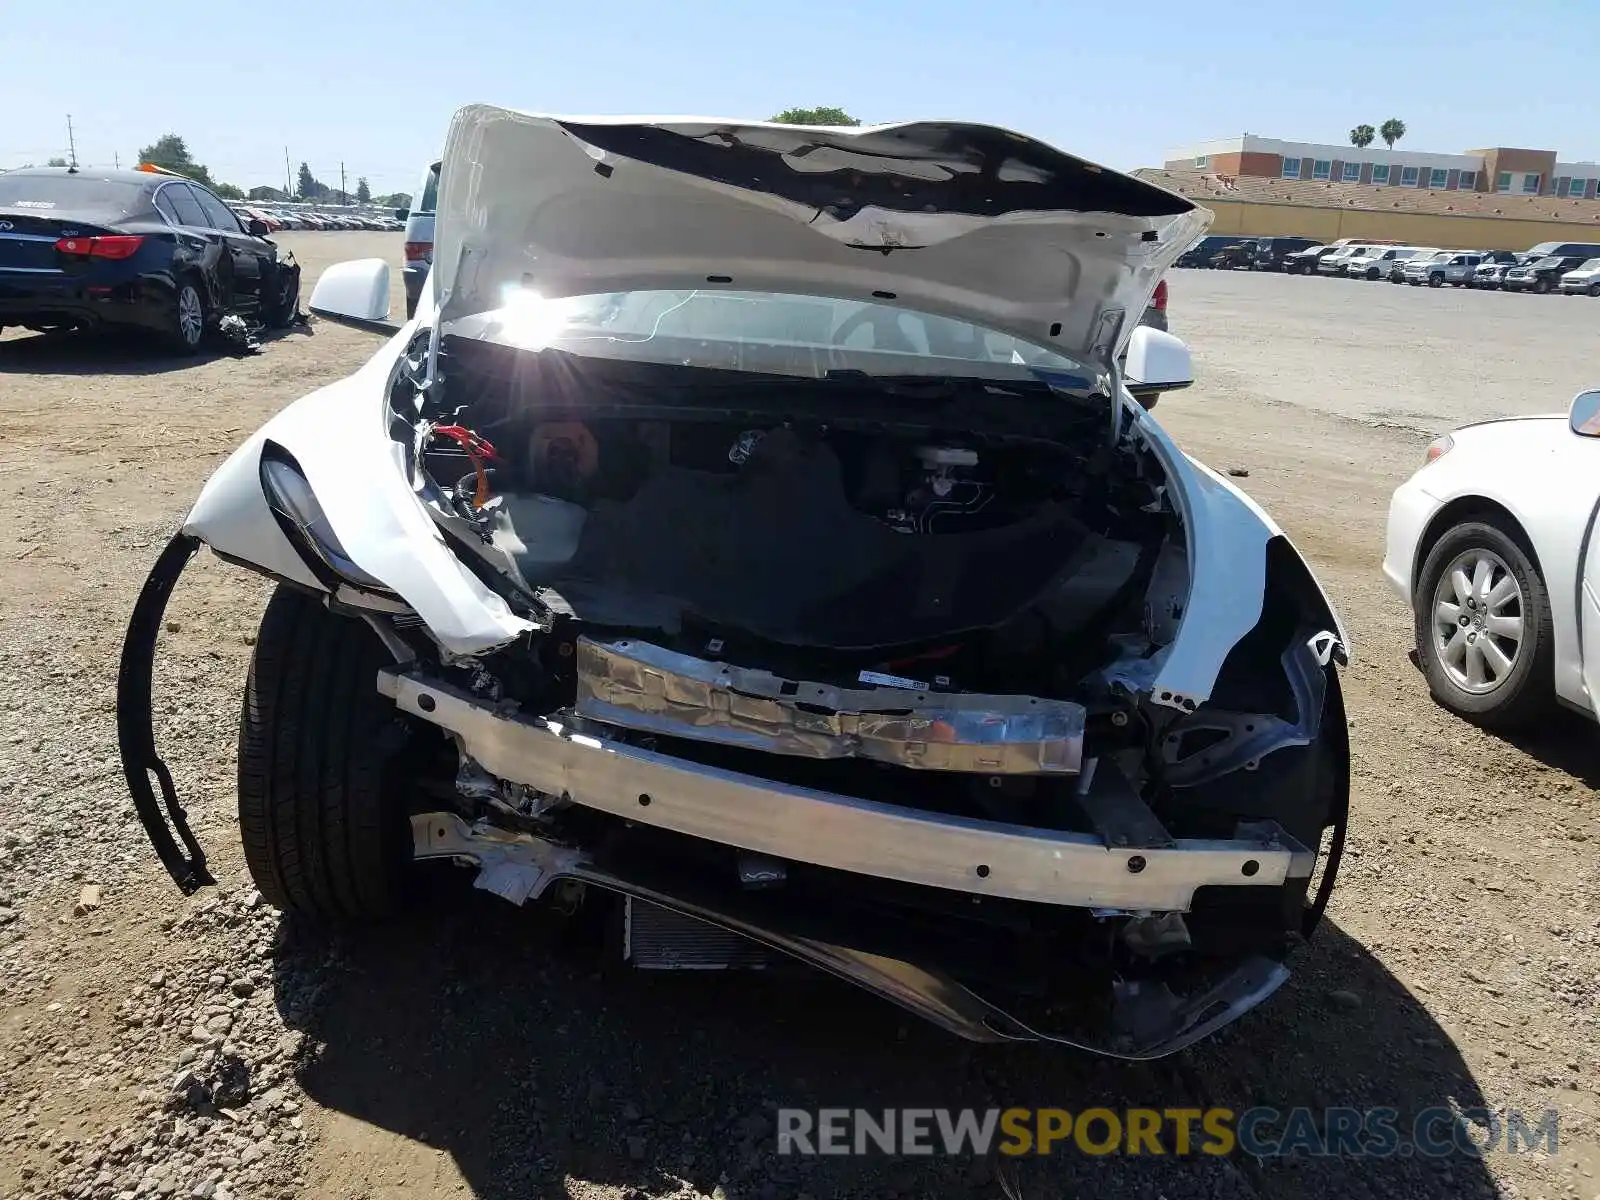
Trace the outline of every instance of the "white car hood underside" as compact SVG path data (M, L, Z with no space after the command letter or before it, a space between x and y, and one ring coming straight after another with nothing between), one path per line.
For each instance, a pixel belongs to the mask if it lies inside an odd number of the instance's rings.
M498 309L524 289L547 299L608 292L697 288L821 295L864 302L883 301L1008 333L1085 363L1108 364L1126 343L1165 268L1206 231L1213 214L1181 196L1019 135L984 125L924 122L856 128L824 128L705 118L553 117L474 104L455 113L443 155L433 271L442 322Z

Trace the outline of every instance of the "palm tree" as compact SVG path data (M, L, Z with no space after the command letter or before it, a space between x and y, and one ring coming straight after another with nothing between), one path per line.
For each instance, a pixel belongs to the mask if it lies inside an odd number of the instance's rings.
M1390 118L1383 123L1379 130L1379 134L1391 150L1394 143L1404 137L1407 131L1405 123L1397 118Z
M1370 145L1377 135L1373 126L1369 124L1362 124L1355 127L1350 131L1349 140L1354 147L1363 150Z

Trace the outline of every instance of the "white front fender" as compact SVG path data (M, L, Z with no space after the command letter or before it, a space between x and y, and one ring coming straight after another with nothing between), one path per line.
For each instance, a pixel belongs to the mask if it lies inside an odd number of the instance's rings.
M1227 479L1185 455L1153 418L1141 412L1137 415L1138 430L1167 472L1170 498L1180 512L1187 535L1190 587L1178 632L1166 650L1149 690L1154 703L1190 712L1209 697L1229 653L1260 619L1267 589L1268 546L1276 538L1294 548L1290 540L1266 512ZM1294 550L1320 598L1329 631L1335 634L1344 658L1349 658L1350 642L1346 627L1303 556Z
M388 389L415 323L398 332L358 373L306 396L279 413L232 455L206 484L182 528L224 557L258 567L278 577L321 589L315 574L284 535L267 503L259 473L262 450L269 440L287 450L299 464L340 543L355 565L387 586L417 613L445 653L456 656L480 654L507 644L534 627L460 563L407 480L404 448L388 436Z

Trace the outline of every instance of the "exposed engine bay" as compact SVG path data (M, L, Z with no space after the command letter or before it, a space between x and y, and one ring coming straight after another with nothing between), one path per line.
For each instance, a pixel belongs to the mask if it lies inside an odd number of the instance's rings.
M798 395L777 415L754 382L743 413L730 395L636 418L603 403L550 402L475 382L473 402L451 409L444 437L433 429L421 465L465 547L501 567L529 595L589 631L636 635L669 649L856 687L863 672L911 678L941 689L1066 696L1110 656L1113 635L1132 635L1155 646L1169 639L1181 614L1184 581L1182 528L1163 498L1160 471L1130 447L1107 447L1103 418L1041 388L1022 402L1057 407L1054 436L1021 437L933 426L921 410L902 428L849 413L858 396Z

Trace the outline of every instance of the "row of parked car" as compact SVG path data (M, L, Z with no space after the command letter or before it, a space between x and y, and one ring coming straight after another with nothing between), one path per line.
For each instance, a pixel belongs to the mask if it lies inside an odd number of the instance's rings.
M286 229L297 230L361 230L400 231L404 225L394 217L380 214L320 211L314 212L266 207L256 204L230 203L229 207L246 222L252 219L262 220L271 233Z
M1315 274L1434 287L1451 286L1497 290L1600 296L1600 243L1541 243L1525 251L1495 250L1459 250L1347 238L1328 243L1292 236L1244 238L1213 235L1202 239L1176 262L1178 266L1229 269L1273 270L1296 274Z

